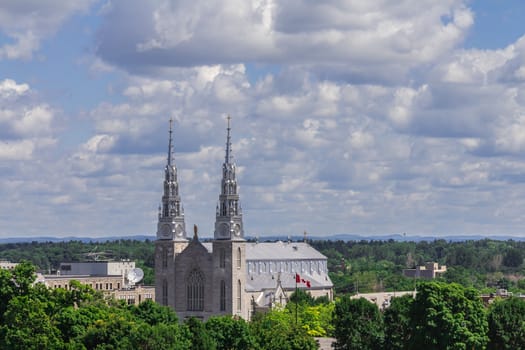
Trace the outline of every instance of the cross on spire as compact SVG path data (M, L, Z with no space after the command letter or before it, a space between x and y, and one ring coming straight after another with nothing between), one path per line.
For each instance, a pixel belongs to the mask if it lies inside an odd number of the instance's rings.
M172 141L172 132L173 134L172 127L173 120L174 119L170 118L169 123L169 142L168 157L167 162L168 166L171 166L172 162L172 146L173 148Z

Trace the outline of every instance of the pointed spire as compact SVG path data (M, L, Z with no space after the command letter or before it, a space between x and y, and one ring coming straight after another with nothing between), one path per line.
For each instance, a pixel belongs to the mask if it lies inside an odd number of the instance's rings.
M230 130L231 130L230 126L230 122L231 118L229 114L227 117L227 134L226 149L225 160L225 164L230 164L231 160L231 143Z
M172 132L173 134L172 127L173 120L174 119L170 118L169 123L169 145L168 154L167 165L171 167L172 161L173 146L172 139Z
M157 237L161 239L186 240L186 232L184 218L184 212L179 192L179 187L177 177L177 171L175 163L173 159L174 155L173 136L173 118L169 119L169 139L167 159L167 163L164 170L165 172L163 189L164 188L159 215L157 231Z
M223 239L244 240L244 232L242 220L242 214L240 208L240 201L235 173L236 168L232 158L231 141L231 118L228 114L227 119L227 134L225 160L222 169L221 192L220 190L219 201L216 211L215 231L214 235L215 239Z

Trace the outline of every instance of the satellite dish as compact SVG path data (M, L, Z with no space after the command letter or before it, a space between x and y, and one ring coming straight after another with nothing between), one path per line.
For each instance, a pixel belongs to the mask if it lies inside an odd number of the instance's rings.
M127 278L130 283L133 284L140 282L143 278L144 277L144 273L142 269L140 268L135 268L127 272Z

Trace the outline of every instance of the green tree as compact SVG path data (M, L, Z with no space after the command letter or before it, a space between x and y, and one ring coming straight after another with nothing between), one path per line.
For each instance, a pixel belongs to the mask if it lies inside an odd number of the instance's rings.
M440 282L428 282L419 284L417 294L411 308L411 328L415 331L410 343L410 349L440 350L445 349L483 349L488 341L487 333L488 327L485 310L477 292L473 289L464 287L458 284L448 284Z
M217 347L216 341L211 336L201 321L191 316L185 323L189 330L190 337L192 345L192 349L197 350L215 350Z
M489 338L488 349L507 349L511 350L525 349L525 301L519 298L513 297L513 298L497 300L489 307L488 320L489 329L488 334Z
M412 295L404 295L404 296L392 298L390 305L384 312L383 317L385 330L384 349L389 350L398 350L407 349L407 345L410 341L413 334L410 324L410 312L414 299Z
M5 324L2 331L4 340L4 345L6 349L54 349L61 348L63 344L60 338L60 334L58 330L52 323L49 316L45 313L45 305L40 301L23 294L22 296L16 296L10 300L5 315Z
M138 332L136 332L130 335L130 339L133 349L144 350L186 350L195 349L192 346L190 334L188 329L185 325L160 323L152 326L142 323Z
M134 316L148 324L152 325L156 325L160 323L171 324L179 322L177 316L171 308L161 305L150 300L146 300L137 306L133 305L130 306L129 309Z
M503 258L503 265L515 268L521 266L523 262L523 254L521 249L515 248L510 248L505 254Z
M335 349L343 350L350 349L378 349L382 347L384 335L382 317L376 305L363 298L353 299L347 296L345 296L336 301L333 319L334 325L334 332L336 340Z
M279 310L273 309L266 313L258 313L254 315L250 324L251 333L255 338L256 344L255 348L261 350L313 350L318 348L317 344L313 337L309 336L304 328L295 323L295 316L286 310Z
M205 328L207 329L209 335L214 339L217 344L217 350L240 350L255 349L255 344L254 339L251 334L248 324L242 319L235 318L230 316L219 316L215 317L211 317L205 324Z

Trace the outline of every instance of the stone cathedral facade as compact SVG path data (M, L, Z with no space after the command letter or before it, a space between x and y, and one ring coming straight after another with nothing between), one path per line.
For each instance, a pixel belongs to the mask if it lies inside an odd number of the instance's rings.
M188 237L184 217L184 211L179 190L176 167L173 160L173 133L170 120L168 155L163 185L163 194L159 210L155 251L155 298L157 302L172 307L181 319L192 316L204 319L214 315L234 315L249 320L254 311L268 309L277 303L284 304L296 287L305 288L314 296L326 296L333 299L333 286L327 274L327 258L305 242L250 242L246 241L234 162L232 158L230 118L228 117L225 158L222 167L222 175L219 198L216 210L215 227L213 239L209 242L200 242L196 225L192 237ZM306 282L297 284L296 280L297 274Z

